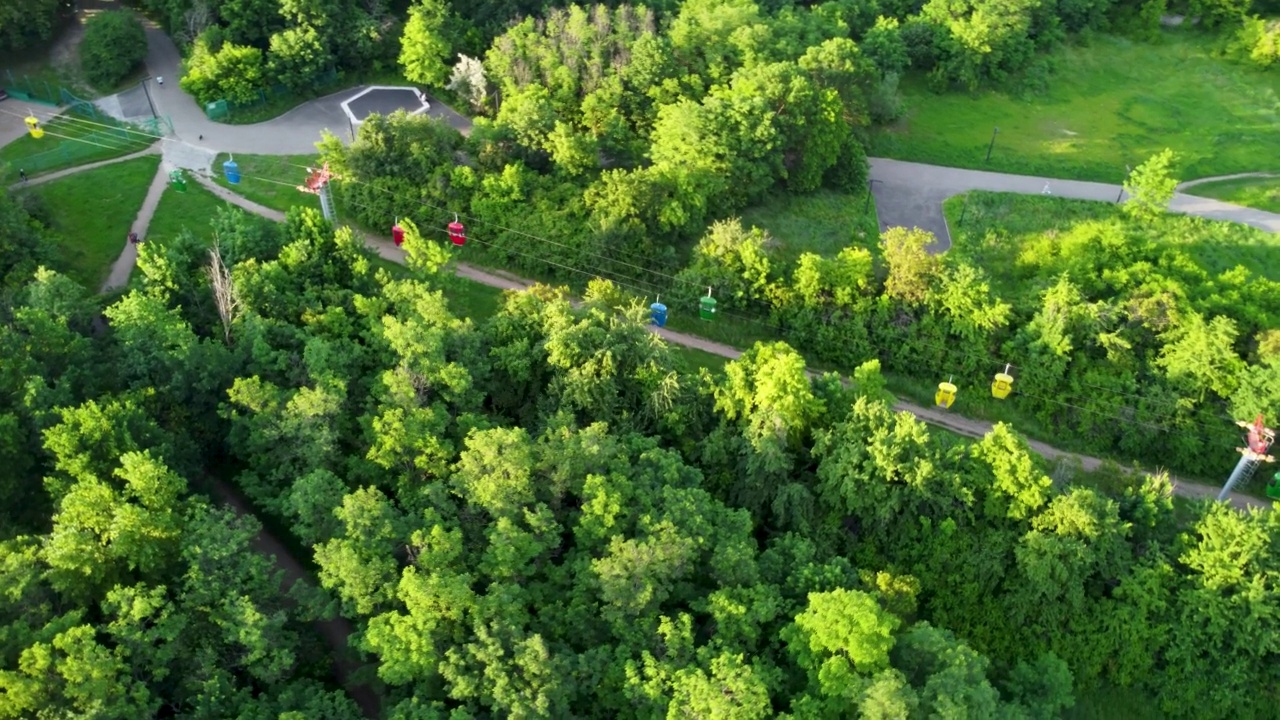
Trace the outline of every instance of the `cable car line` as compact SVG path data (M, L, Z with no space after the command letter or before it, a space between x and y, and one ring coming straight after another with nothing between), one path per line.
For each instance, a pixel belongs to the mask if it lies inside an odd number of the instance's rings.
M419 198L408 199L389 189L375 186L363 181L344 179L340 181L366 186L390 195L396 199L405 200L409 204L418 204L446 214L451 214L518 235L607 261L634 268L643 272L647 272L683 285L700 288L704 286L691 280L681 278L653 269L640 267L597 252L572 247L556 241L509 227L471 215L454 212ZM629 278L633 282L642 283L652 286L657 292L677 294L670 287L663 288L654 282L640 279L615 270L614 274ZM739 301L760 305L766 312L772 309L766 302L753 298L738 298ZM374 210L366 205L355 203L351 203L368 210ZM732 315L726 311L720 310L721 314ZM303 167L291 163L295 167Z
M605 276L600 272L594 273L472 237L477 242L498 252L507 252L575 273L608 280L647 297L648 291L629 283L637 283L662 291L655 283L633 277L615 269L610 273L631 282ZM1173 429L1168 425L1124 418L1116 414L1019 391L1018 394L1034 399L1128 423L1134 423L1153 428ZM1013 379L1008 370L1023 368L1013 363L994 361L997 367L1004 367L992 382L992 394L998 399L1003 399L1013 393ZM578 252L582 251L552 240L463 213L452 213L456 217L463 217L520 236ZM960 355L961 359L978 360L977 366L994 364L991 355L959 352L953 347L946 347L929 342L916 340L916 345L941 351L943 357ZM1117 395L1136 399L1143 402L1150 402L1157 407L1163 404L1151 398L1077 381L1074 384L1102 389L1113 396L1112 402L1107 403L1112 409L1127 408L1138 410L1132 404L1113 398ZM693 286L693 282L655 270L644 268L586 250L585 254L650 273L684 284ZM753 317L747 317L723 310L721 314L775 331L785 331L781 324ZM1166 421L1175 420L1182 425L1193 425L1213 430L1221 430L1216 426L1211 426L1193 418L1168 413L1160 418ZM348 179L343 181L368 186L400 200L406 199L397 192L362 181ZM414 198L406 202L449 214L448 210L424 199ZM348 199L351 204L374 213L374 208ZM999 388L1004 395L997 394L997 387L1003 384L1011 387ZM1000 375L1007 377L1009 381L1001 383ZM1177 409L1174 402L1168 409ZM762 301L747 299L763 305Z
M592 272L587 271L507 247L480 240L472 235L468 235L467 240L476 242L487 247L493 248L495 252L508 252L553 266L595 278L604 279L637 292L645 296L653 290L635 287L632 283L645 283L620 273L611 273L619 275L628 282L601 274L602 271ZM372 212L374 209L358 202L346 200L346 203ZM424 227L448 235L448 229L428 225Z
M175 142L182 142L174 138L169 138L165 136L148 133L128 125L114 125L92 121L69 113L64 113L53 117L49 120L59 120L82 123L87 125L139 135L156 140ZM7 110L0 109L0 113L16 117L27 117Z
M505 231L548 242L555 242L545 238L539 237L523 231L503 226L495 222L463 213L455 213L439 207L420 198L415 198L408 202L429 206L439 211L452 213L476 222L493 226ZM628 265L643 271L658 274L673 280L681 282L692 282L682 280L671 275L643 266L639 266L614 258L606 258L616 262ZM376 186L368 182L344 177L341 181L365 186L394 196L402 200L393 190ZM642 262L647 262L652 259L642 254L620 248L615 248L612 250ZM294 167L303 168L295 163L288 163Z
M1107 404L1110 412L1043 397L1018 390L1017 394L1038 400L1124 422L1134 423L1154 428L1160 428L1172 431L1170 421L1193 425L1210 430L1222 430L1217 426L1209 425L1190 417L1180 416L1170 412L1158 413L1155 425L1146 421L1126 419L1115 412L1122 408L1130 408L1136 411L1130 403L1113 398ZM649 282L628 276L616 271L609 273L620 277L610 277L606 274L599 272L594 273L538 256L481 240L472 236L471 239L498 252L508 252L555 267L586 276L604 279L635 292L647 298L649 290L638 287L632 283L648 285L657 291L662 290ZM929 342L917 342L925 347L943 351L943 356L960 354L961 358L982 361L974 364L980 365L992 363L991 356L971 353L964 353L951 348ZM759 318L739 315L725 310L723 314L735 319L779 332L786 330L781 325ZM1153 398L1114 392L1113 395L1117 394L1135 398L1141 401L1152 402L1158 411L1163 403L1154 402ZM1022 368L1012 363L1003 363L1003 371L996 375L1008 375L1008 370ZM372 212L374 209L362 203L346 200L350 204ZM435 210L442 212L446 211L429 203L421 203ZM540 240L544 239L527 233L519 232L524 236ZM288 184L272 180L266 181L288 186ZM1169 410L1176 409L1176 403L1167 406ZM1005 397L1014 391L1011 386ZM440 232L442 228L433 228ZM996 367L1002 367L997 361Z

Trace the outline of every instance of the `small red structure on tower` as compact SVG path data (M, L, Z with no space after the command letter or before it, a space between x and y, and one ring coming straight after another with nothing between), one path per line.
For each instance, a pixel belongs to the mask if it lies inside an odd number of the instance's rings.
M461 246L465 245L466 241L465 229L464 225L457 220L457 216L455 213L455 221L450 223L447 227L450 239L455 246Z
M331 172L326 161L320 169L308 168L309 175L302 185L298 186L297 190L313 194L318 194L330 181L338 176Z
M1248 428L1246 439L1248 450L1259 456L1266 455L1269 448L1275 439L1275 432L1265 426L1264 416L1260 413L1251 425L1241 421L1240 425Z
M322 213L325 219L334 222L335 216L329 182L339 177L329 170L327 161L320 169L308 168L309 175L302 185L296 186L299 191L319 195Z

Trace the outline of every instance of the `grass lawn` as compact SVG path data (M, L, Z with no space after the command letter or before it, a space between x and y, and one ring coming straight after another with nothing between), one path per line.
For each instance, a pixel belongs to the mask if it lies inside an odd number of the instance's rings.
M42 125L47 133L39 140L27 134L0 149L0 182L9 183L17 181L19 169L25 169L30 177L61 169L117 157L139 151L149 146L154 139L143 134L121 130L108 118L91 119L78 114L66 113Z
M106 276L112 263L124 247L125 239L140 209L159 164L159 156L149 156L73 175L25 191L36 195L43 203L59 237L59 270L95 292Z
M804 195L778 194L742 213L743 225L764 228L777 242L778 257L787 266L791 266L802 253L811 252L826 256L832 256L851 244L875 248L878 238L878 225L874 201L869 202L866 194L852 194L822 190Z
M906 118L875 136L870 154L935 164L1119 183L1125 178L1125 165L1136 165L1167 146L1181 155L1179 177L1188 179L1251 171L1280 170L1280 99L1280 74L1262 72L1213 57L1214 40L1187 30L1166 30L1154 45L1108 36L1092 36L1079 46L1063 48L1055 54L1057 70L1049 80L1047 93L1024 100L998 91L932 93L919 76L906 79L901 86L908 110ZM983 161L995 127L1000 128L989 163Z
M986 269L994 292L1015 304L1031 301L1063 271L1072 269L1071 241L1063 234L1082 222L1124 222L1121 208L1110 203L1005 193L970 192L963 226L958 221L966 200L964 195L949 198L943 206L953 233L953 252ZM1162 218L1153 234L1180 248L1212 275L1241 265L1272 280L1280 280L1280 237L1243 225L1170 214Z
M212 240L212 229L210 224L219 209L229 204L195 182L188 179L186 192L177 192L171 186L165 190L147 231L145 240L158 240L176 237L185 229L189 230L204 241Z
M1280 213L1280 178L1243 178L1197 185L1188 189L1185 194L1218 199L1235 204L1267 211Z
M228 183L221 169L230 156L220 153L215 159L213 165L215 182L252 201L273 209L285 212L294 205L302 205L320 210L319 197L298 191L295 186L302 184L307 175L305 167L317 165L317 158L313 155L287 155L283 156L236 154L234 159L241 173L241 182L237 184Z

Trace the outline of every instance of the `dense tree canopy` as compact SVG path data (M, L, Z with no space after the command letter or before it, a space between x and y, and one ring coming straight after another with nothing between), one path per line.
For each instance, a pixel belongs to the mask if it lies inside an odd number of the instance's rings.
M141 21L133 13L126 11L107 11L91 15L86 22L84 35L79 48L80 62L87 78L97 88L108 91L127 76L143 61L147 53L147 41Z
M580 307L549 286L509 295L491 320L458 319L444 293L452 287L441 242L410 223L406 241L415 269L397 277L373 268L369 253L348 230L335 230L312 211L294 211L281 226L261 225L233 211L215 219L238 306L225 316L214 307L208 251L189 236L143 245L141 283L103 309L105 324L95 332L96 301L56 272L13 270L0 341L10 359L0 376L0 452L28 462L7 463L1 560L0 716L354 718L360 709L328 676L328 660L307 621L340 614L357 628L352 640L372 663L385 717L937 717L1051 718L1102 682L1151 695L1171 717L1263 717L1273 708L1280 634L1267 584L1275 568L1275 515L1201 502L1174 512L1168 479L1155 476L1119 495L1051 482L1022 439L1002 424L981 441L957 441L889 408L878 361L865 362L846 386L833 376L810 379L799 354L783 343L756 346L720 373L684 374L614 285L597 281ZM938 287L937 269L910 270L925 294L875 301L873 257L853 251L800 263L795 287L770 290L809 311L840 313L864 303L894 302L897 313L978 302L993 318L957 332L988 332L1003 311L982 298L980 277ZM284 595L268 560L251 549L258 523L212 504L203 489L231 483L316 566L316 580ZM1229 329L1212 320L1172 338L1162 361L1211 394L1229 369L1182 358ZM1066 306L1037 318L1034 331L1058 349L1090 309L1066 283L1045 297ZM714 244L733 248L745 231L727 224Z
M0 7L0 52L12 52L26 49L36 44L50 39L56 26L59 4L58 0L13 0Z
M928 233L898 228L821 255L785 258L770 235L733 216L775 192L866 191L865 130L887 114L897 73L915 68L941 87L1002 81L1063 35L1105 23L1107 3L964 0L894 3L695 0L585 7L520 0L413 4L406 35L387 4L338 0L146 0L192 46L185 81L193 93L244 99L271 82L306 93L326 70L404 61L416 81L455 84L482 114L468 138L436 120L372 116L349 147L329 136L320 145L352 219L380 228L400 217L408 268L382 271L358 235L297 207L277 226L228 210L213 218L215 249L188 233L140 247L136 283L111 298L95 297L55 270L38 208L0 201L0 718L351 718L364 711L332 675L334 655L362 658L383 717L1051 718L1105 686L1176 717L1259 718L1273 715L1280 672L1275 514L1204 502L1174 507L1166 475L1095 485L1058 480L1009 425L965 441L893 410L885 374L985 388L1004 358L1017 358L1020 408L1083 445L1186 470L1218 470L1222 414L1263 411L1280 401L1280 293L1265 269L1217 265L1195 246L1231 243L1232 231L1155 212L1171 179L1159 161L1133 176L1137 216L1082 222L1032 244L1011 278L993 276L971 252L930 255ZM690 309L709 285L726 310L778 331L787 342L758 343L719 372L687 373L646 323L651 292ZM457 308L444 224L465 213L470 257L560 280L596 278L577 295L545 284L505 296L492 317L466 317ZM290 591L254 539L265 524L305 566ZM325 648L314 622L348 622L350 648ZM850 375L810 376L801 351ZM239 513L212 498L243 495Z

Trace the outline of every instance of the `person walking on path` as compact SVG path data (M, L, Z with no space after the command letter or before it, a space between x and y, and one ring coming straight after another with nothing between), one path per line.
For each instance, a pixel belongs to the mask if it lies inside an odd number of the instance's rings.
M20 169L19 172L20 178L24 185L27 184L28 180L27 174L25 173L25 169Z

